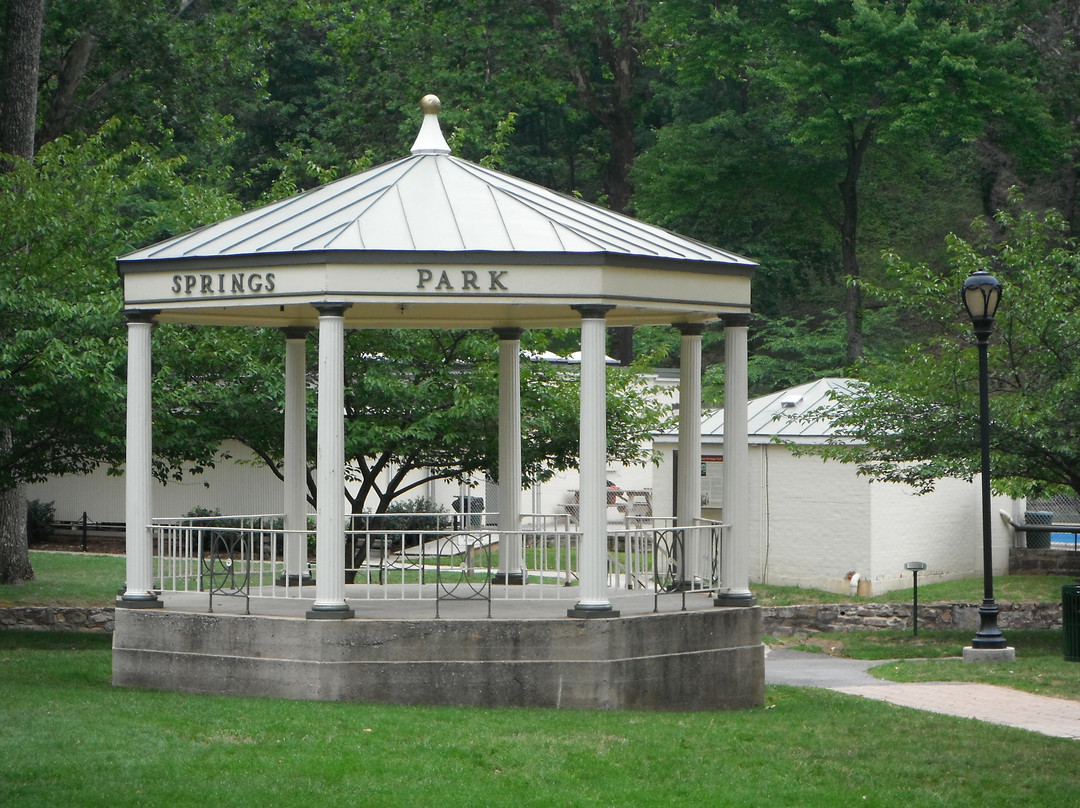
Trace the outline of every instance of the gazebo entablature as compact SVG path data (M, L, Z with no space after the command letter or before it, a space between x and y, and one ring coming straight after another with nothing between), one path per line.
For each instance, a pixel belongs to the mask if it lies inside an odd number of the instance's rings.
M493 329L500 338L500 479L520 479L519 356L522 329L580 327L582 341L580 451L581 475L581 598L570 617L615 617L605 590L606 518L605 330L607 326L674 324L682 333L679 522L688 526L700 517L700 487L701 337L704 324L722 319L726 336L727 480L745 479L746 453L738 451L738 411L746 412L746 335L755 262L453 157L438 127L438 101L430 95L423 100L424 122L411 156L169 240L117 259L124 288L129 338L127 456L127 587L117 605L135 608L161 605L152 588L150 386L152 322L282 328L286 339L286 529L304 524L303 428L304 345L309 331L317 334L319 353L317 484L320 492L341 491L340 497L319 496L317 519L316 592L309 618L345 618L353 614L344 597L343 333L346 328ZM750 605L744 506L725 493L724 513L729 529L718 605ZM500 498L499 530L519 531L520 515L511 495ZM500 574L507 582L520 573L520 560L508 551L500 554ZM286 564L299 564L299 550L286 547ZM745 486L731 485L731 496L746 499Z

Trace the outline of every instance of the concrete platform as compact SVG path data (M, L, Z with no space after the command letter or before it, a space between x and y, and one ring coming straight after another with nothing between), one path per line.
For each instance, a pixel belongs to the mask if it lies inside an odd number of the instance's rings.
M570 619L565 615L575 601L561 598L549 600L495 599L488 619L486 602L443 602L436 620L434 600L348 599L356 617L343 620L307 620L303 616L312 599L253 599L253 614L245 615L243 599L215 598L214 613L208 613L206 594L165 595L164 609L117 609L113 650L113 684L121 686L231 695L412 704L697 711L756 707L764 703L764 647L761 642L761 613L758 607L716 608L707 595L689 595L683 612L681 596L662 596L659 613L653 613L653 595L625 594L611 598L617 618Z

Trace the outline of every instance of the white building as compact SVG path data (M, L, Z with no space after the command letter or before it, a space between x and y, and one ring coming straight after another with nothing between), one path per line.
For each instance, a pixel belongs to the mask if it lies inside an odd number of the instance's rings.
M222 457L215 466L197 474L185 473L181 479L154 485L152 493L154 512L164 517L181 517L200 509L225 515L275 514L284 512L284 483L255 454L238 442L230 441L221 447ZM53 503L57 521L78 522L85 512L90 523L123 524L125 517L125 482L122 474L112 474L103 466L88 474L65 475L27 486L27 499ZM562 514L578 499L580 476L576 468L556 473L548 482L522 491L520 507L523 514ZM485 511L494 517L498 508L498 486L477 474L469 483L442 480L423 485L403 496L401 501L424 497L451 513L455 499L464 496L483 499ZM652 492L654 466L630 466L610 461L606 468L606 479L623 492ZM666 404L678 402L677 376L666 373L650 375L649 381ZM616 505L608 508L609 523L619 520L622 514ZM382 477L388 478L394 469L386 469ZM567 364L579 363L572 356ZM368 510L375 508L373 501L368 503Z
M831 392L848 388L846 379L824 379L749 401L748 416L750 450L749 485L750 578L752 582L815 588L842 593L874 594L910 586L912 577L904 563L918 560L928 565L919 582L930 583L982 575L981 496L977 478L973 483L949 479L939 481L933 493L918 495L907 485L877 482L858 475L855 466L808 455L798 456L778 440L800 445L823 444L832 431L827 421L802 423L792 419L827 404ZM723 411L705 415L702 427L702 516L722 520L724 473ZM655 441L664 458L653 480L656 513L673 515L677 457L677 436L664 434ZM1020 514L1024 503L996 497L992 510L994 574L1006 574L1012 535L997 515L999 509Z

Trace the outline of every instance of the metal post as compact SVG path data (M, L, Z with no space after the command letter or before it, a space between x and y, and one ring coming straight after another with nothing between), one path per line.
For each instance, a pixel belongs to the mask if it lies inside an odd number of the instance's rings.
M917 638L918 632L918 595L917 590L918 582L918 570L913 570L913 636Z
M993 321L975 322L979 361L980 427L981 453L982 525L984 579L984 598L979 608L980 628L972 641L972 649L1003 649L1007 647L1007 642L997 624L999 609L994 599L991 520L990 443L989 430L990 426L988 380L988 343Z
M926 569L927 565L922 562L909 562L905 565L905 569L912 571L913 575L913 636L917 637L918 633L918 595L917 591L918 581L918 572Z

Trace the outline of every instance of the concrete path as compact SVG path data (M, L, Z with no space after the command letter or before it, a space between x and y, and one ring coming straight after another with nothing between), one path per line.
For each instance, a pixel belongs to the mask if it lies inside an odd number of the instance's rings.
M1000 686L951 682L895 683L877 679L867 672L869 668L883 663L879 661L851 660L782 648L766 648L765 668L767 684L819 687L918 709L1020 728L1046 735L1080 740L1080 702L1030 694Z

